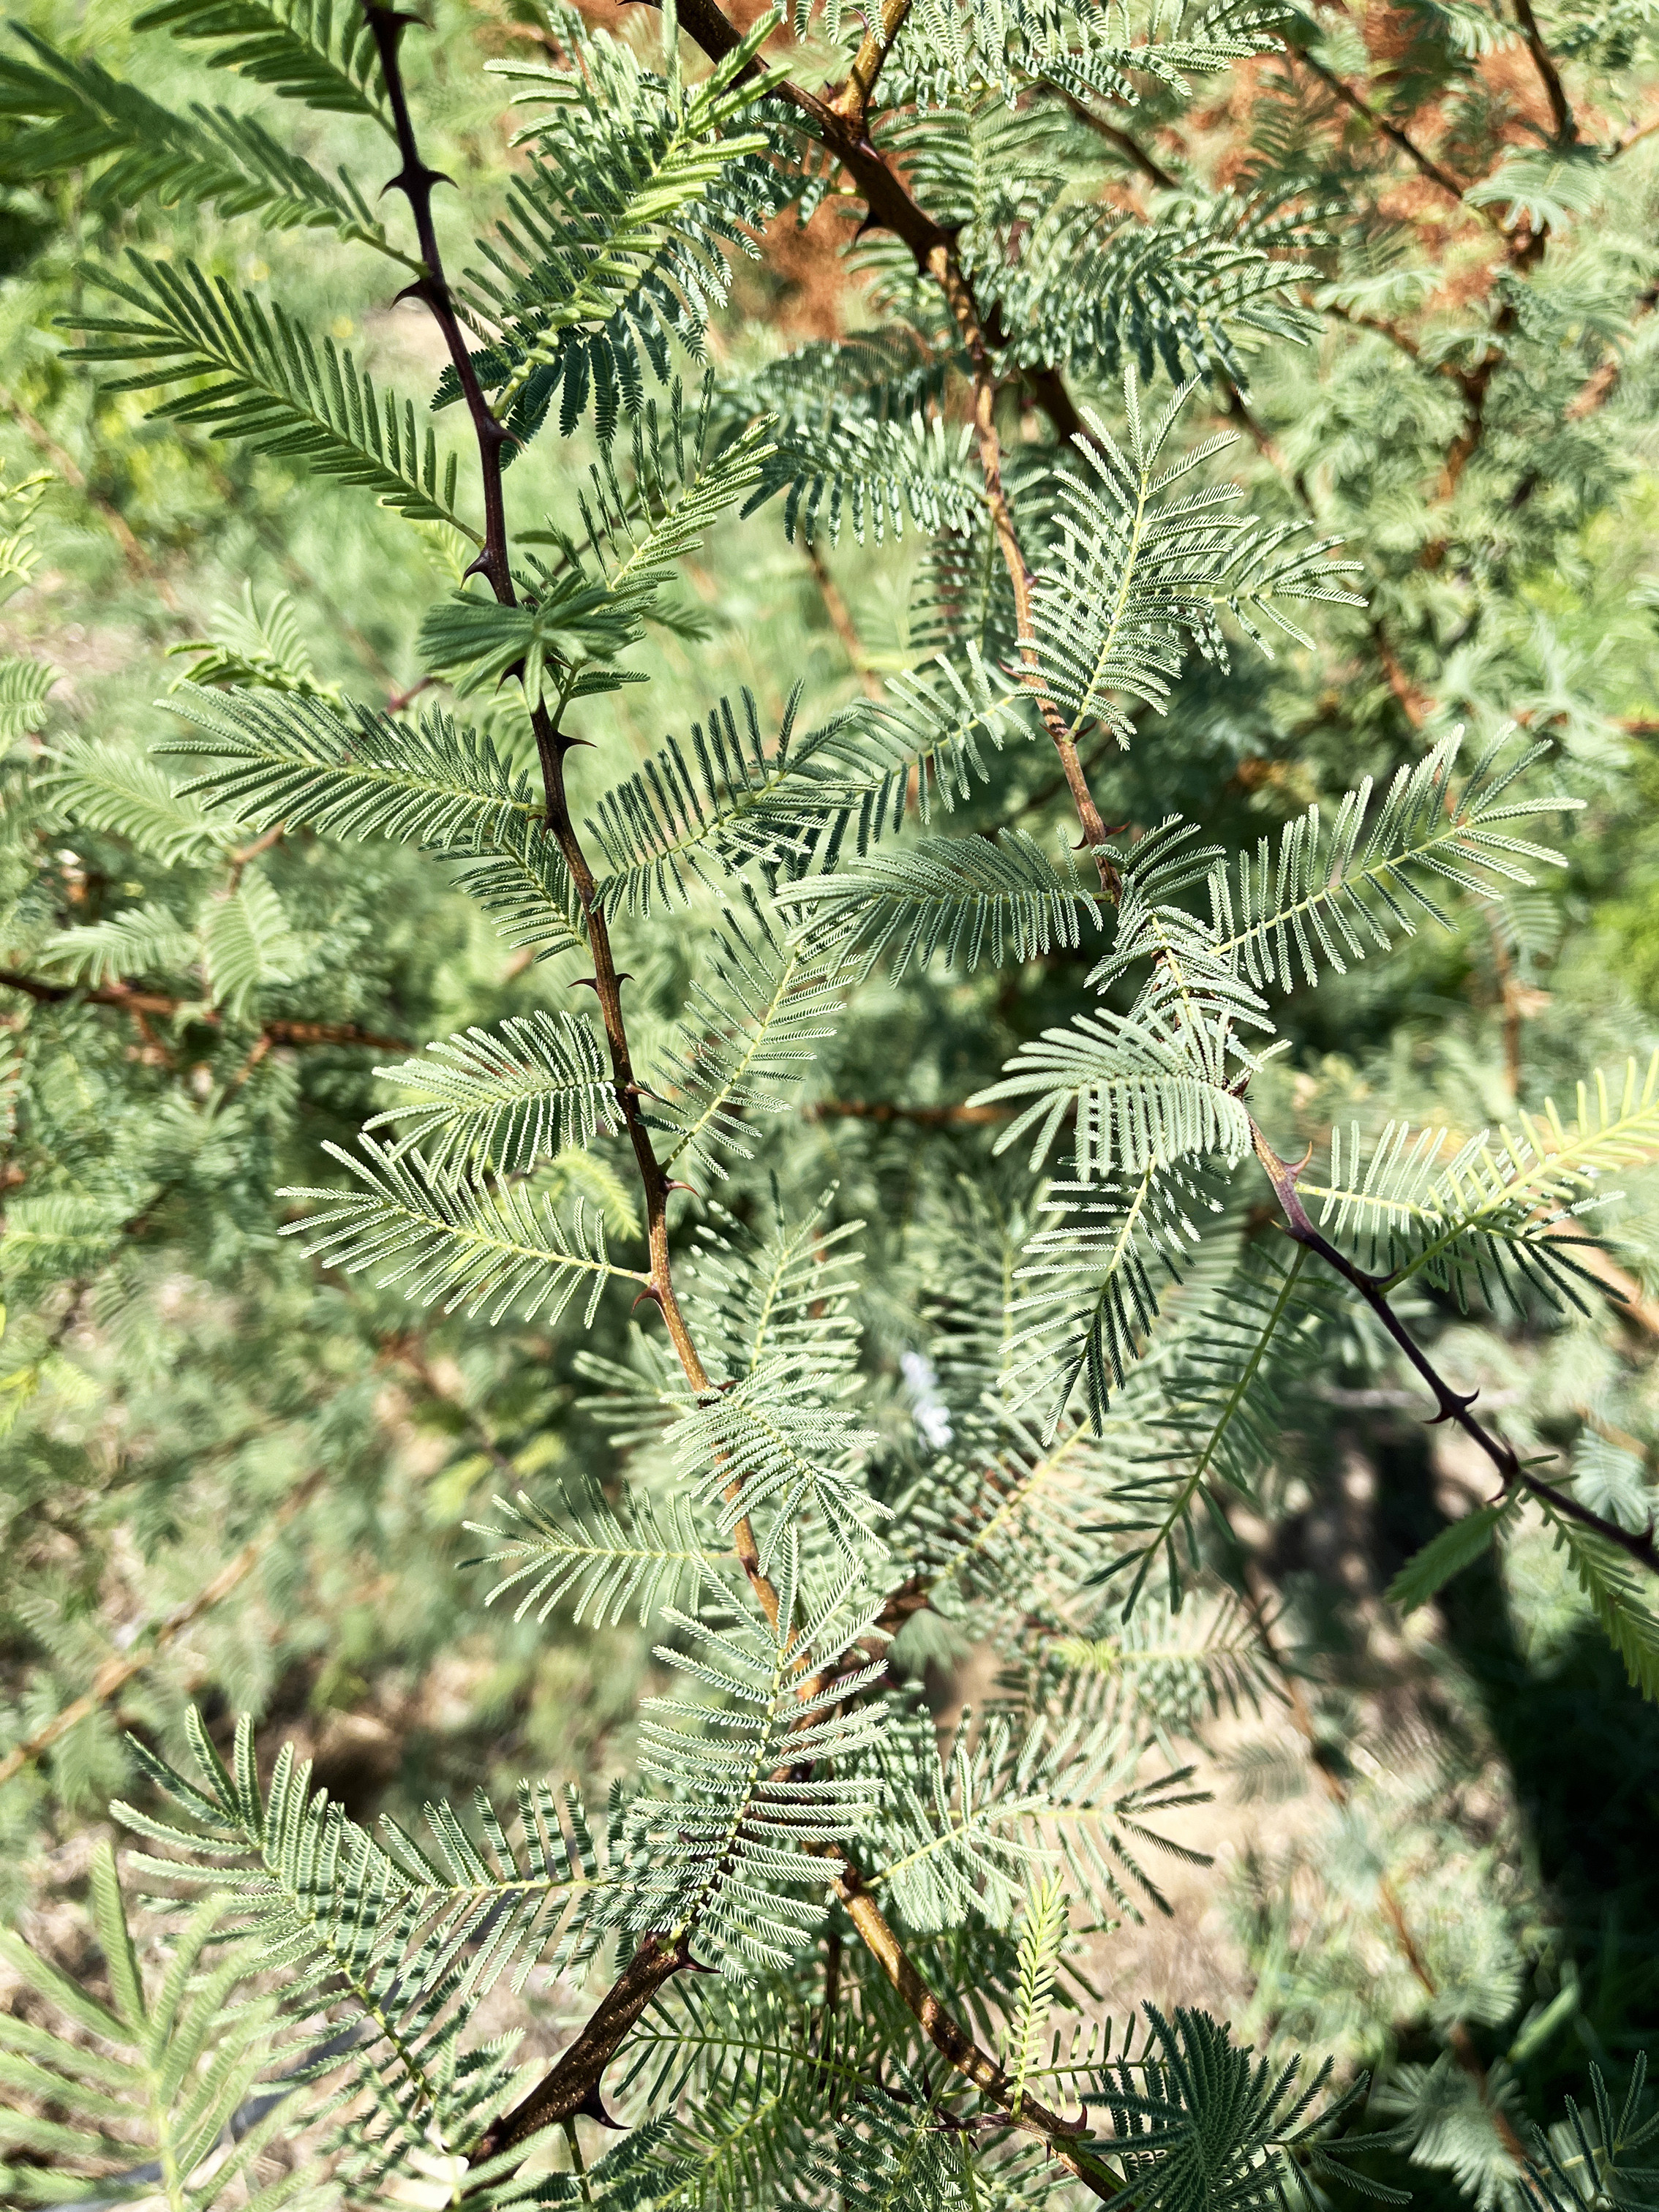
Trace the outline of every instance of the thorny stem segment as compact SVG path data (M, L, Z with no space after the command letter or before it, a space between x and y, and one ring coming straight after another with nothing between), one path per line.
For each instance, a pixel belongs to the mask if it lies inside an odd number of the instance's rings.
M313 1469L294 1487L262 1528L225 1566L189 1599L139 1630L124 1655L105 1661L94 1674L88 1690L59 1711L0 1759L0 1785L3 1785L96 1709L109 1701L192 1625L222 1603L250 1575L276 1534L294 1520L322 1486L325 1469Z
M622 1007L621 983L595 879L576 833L564 784L563 759L575 741L556 727L542 701L529 702L545 792L546 819L567 864L586 919L593 978L611 1064L613 1087L635 1158L646 1205L649 1279L646 1294L659 1306L684 1372L694 1391L707 1391L710 1382L679 1308L672 1281L667 1226L669 1179L654 1153L641 1109L641 1089L635 1074ZM425 273L409 291L423 301L439 325L468 405L478 449L485 512L484 544L475 565L504 606L518 604L510 567L502 483L501 450L509 434L494 416L477 378L445 277L431 214L432 189L443 178L421 158L401 72L399 50L402 32L410 19L365 2L364 9L375 39L404 166L390 185L404 191L412 210ZM733 1530L733 1547L770 1626L778 1626L778 1595L760 1568L757 1546L746 1514Z
M363 0L364 13L373 34L392 109L402 167L384 189L402 191L410 207L424 270L403 296L418 297L429 309L440 328L462 390L479 448L486 523L484 548L477 562L503 605L516 604L508 566L500 452L509 434L494 416L480 386L443 272L432 215L432 193L434 184L448 180L424 163L419 151L401 74L399 51L403 33L413 18Z
M1017 2118L1012 2115L1013 2086L1003 2069L982 2051L933 1990L887 1921L858 1869L842 1853L843 1870L833 1888L871 1954L934 2047L949 2064L1008 2116L1008 2123L1047 2142L1052 2154L1097 2197L1109 2202L1123 2193L1121 2179L1085 2147L1088 2132L1087 2117L1070 2122L1025 2094Z
M564 787L563 761L573 743L538 702L530 708L546 791L546 814L584 908L617 1101L629 1132L647 1204L651 1286L684 1372L694 1389L707 1390L709 1382L676 1298L672 1279L666 1219L668 1182L643 1123L621 1004L621 985L594 878L575 832ZM651 1932L546 2077L518 2107L490 2125L471 2157L475 2166L579 2114L606 2121L600 2092L605 2069L648 2005L675 1972L694 1966L685 1935L672 1942ZM443 329L474 420L486 495L486 544L477 565L502 605L516 603L508 562L500 455L505 435L477 385L450 301L430 217L430 193L438 176L420 160L398 63L399 19L366 3L380 53L404 165L398 181L411 201L427 274L417 289ZM988 2094L1007 2101L1012 2094L1001 2073L933 1997L872 1899L860 1893L854 1917L866 1941L880 1942L878 1958L937 2047ZM1019 2124L1049 2139L1060 2158L1101 2197L1114 2197L1117 2187L1072 2146L1079 2133L1026 2098ZM752 1528L744 1515L733 1532L733 1547L775 1632L781 1623L777 1593L761 1569ZM709 0L691 0L682 18L708 8L734 44L735 36Z
M515 2109L494 2122L471 2155L474 2167L516 2147L545 2129L584 2116L603 2125L614 2125L601 2100L604 2071L643 2013L672 1975L692 1964L686 1938L670 1944L653 1933L643 1939L627 1967L601 2000L574 2042L563 2051L549 2074Z
M1522 1462L1511 1447L1488 1430L1473 1411L1478 1393L1463 1394L1455 1390L1433 1365L1391 1307L1380 1279L1359 1268L1320 1232L1306 1212L1296 1187L1296 1170L1274 1152L1253 1121L1253 1147L1279 1202L1288 1235L1323 1261L1364 1298L1430 1391L1437 1407L1433 1421L1451 1423L1462 1431L1493 1465L1505 1494L1518 1489L1540 1500L1551 1513L1569 1519L1620 1549L1650 1572L1659 1577L1659 1551L1652 1531L1635 1533L1599 1516L1565 1492L1540 1480Z

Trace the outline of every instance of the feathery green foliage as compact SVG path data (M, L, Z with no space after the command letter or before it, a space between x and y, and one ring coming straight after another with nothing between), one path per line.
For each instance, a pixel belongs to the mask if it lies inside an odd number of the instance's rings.
M1644 2070L1541 2136L1585 2048L1626 2054L1659 2018L1644 1786L1659 1691L1651 1210L1659 1159L1659 929L1653 921L1656 179L1649 14L1417 8L1378 24L1279 8L922 0L731 21L709 0L592 20L561 0L415 19L338 0L179 0L76 21L54 0L0 44L0 1816L12 1903L89 1875L94 1960L64 1950L80 1900L3 1943L25 1995L0 2021L6 2189L20 2201L647 2207L1266 2212L1419 2183L1433 2212L1634 2207L1651 2182ZM1145 2002L1163 1954L1124 1932L1152 1913L1214 2006Z
M18 2105L0 2119L0 2145L18 2160L0 2169L14 2201L33 2204L73 2200L114 2160L153 2154L146 2189L173 2212L203 2212L234 2196L261 2211L320 2203L320 2174L300 2166L265 2186L249 2185L261 2153L291 2118L292 2087L281 2081L258 2100L264 2109L206 2172L229 2122L270 2068L270 2003L245 1997L228 2006L253 1967L247 1949L234 1943L216 1963L206 1957L227 1910L224 1898L208 1896L180 1928L162 1980L147 1987L108 1843L100 1844L91 1864L93 1923L111 1993L104 2003L8 1932L0 1932L0 1952L10 1969L59 2019L61 2029L8 2016L0 2025L0 2078L13 2094L43 2096L63 2118L33 2119Z

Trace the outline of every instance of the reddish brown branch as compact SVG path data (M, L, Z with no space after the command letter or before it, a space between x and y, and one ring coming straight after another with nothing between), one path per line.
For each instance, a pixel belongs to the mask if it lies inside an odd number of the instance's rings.
M1073 115L1124 158L1129 164L1160 190L1180 190L1179 179L1163 167L1135 139L1094 112L1085 101L1068 92L1063 94L1065 104Z
M867 135L869 106L883 65L909 12L913 0L882 0L857 50L846 82L829 101L830 107L863 137Z
M928 1984L884 1915L856 1866L842 1855L844 1869L833 1887L868 1950L931 2044L950 2066L1008 2116L1008 2124L1043 2140L1055 2160L1073 2173L1096 2197L1110 2202L1122 2197L1122 2180L1084 2147L1089 2132L1086 2115L1070 2122L1024 2092L1014 2113L1014 2087L1004 2069L981 2050Z
M848 1119L867 1121L879 1124L903 1123L927 1127L978 1127L995 1124L1011 1117L1012 1109L963 1104L907 1105L888 1101L849 1101L830 1099L817 1102L802 1109L802 1117L809 1121Z
M605 2124L609 2121L603 2102L603 2075L635 2023L673 1975L693 1964L686 1941L669 1945L654 1933L645 1936L626 1967L545 2078L513 2111L493 2123L470 2156L474 2167L516 2147L544 2129L584 2116Z
M142 1024L147 1016L170 1017L189 1008L192 1018L211 1028L222 1025L220 1010L162 993L145 990L124 981L99 986L63 984L10 969L0 969L0 988L13 990L41 1004L64 1004L74 1000L112 1007L127 1013ZM355 1024L300 1019L271 1018L259 1024L261 1036L271 1046L301 1048L324 1046L357 1046L382 1050L407 1052L412 1048L407 1039L359 1027Z
M808 538L804 547L828 617L869 700L878 702L883 696L882 683L867 664L861 639L844 597L817 543Z

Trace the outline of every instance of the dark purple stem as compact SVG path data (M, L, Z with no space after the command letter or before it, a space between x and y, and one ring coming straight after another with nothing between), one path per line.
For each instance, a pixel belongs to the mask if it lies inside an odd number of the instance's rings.
M420 155L401 73L399 51L403 31L416 19L364 2L364 12L374 39L394 124L403 167L383 189L403 191L410 208L425 272L399 296L418 298L428 307L441 331L471 416L479 451L485 515L484 546L472 566L488 580L499 602L508 606L517 604L508 562L501 453L510 435L493 413L481 387L444 274L432 216L432 191L436 183L452 181L426 164Z
M1562 1490L1539 1480L1522 1463L1513 1449L1487 1429L1472 1410L1478 1393L1459 1394L1445 1381L1390 1306L1381 1279L1359 1268L1316 1228L1296 1189L1296 1170L1275 1154L1257 1127L1251 1122L1255 1154L1274 1189L1289 1236L1323 1261L1364 1298L1432 1395L1437 1408L1433 1422L1450 1422L1464 1431L1493 1464L1505 1492L1518 1486L1547 1504L1548 1508L1621 1549L1649 1571L1659 1577L1659 1553L1651 1530L1635 1534L1593 1512Z

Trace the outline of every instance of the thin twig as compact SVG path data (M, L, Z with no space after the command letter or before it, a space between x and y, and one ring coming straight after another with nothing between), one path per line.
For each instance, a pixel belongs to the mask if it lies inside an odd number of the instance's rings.
M227 856L228 863L228 888L234 890L239 886L242 874L249 862L277 845L286 835L287 823L278 822L246 847L233 849Z
M1089 2129L1086 2115L1070 2122L1035 2100L1027 2090L1016 2106L1014 2086L1004 2069L981 2050L931 1988L886 1919L858 1869L838 1845L844 1871L832 1887L870 1953L935 2049L955 2070L1005 2112L1007 2124L1042 2139L1054 2160L1073 2173L1096 2197L1110 2202L1123 2195L1122 2179L1085 2147Z
M574 743L536 698L528 703L544 779L546 820L561 849L586 918L596 990L611 1059L614 1094L629 1133L645 1200L650 1272L646 1291L660 1310L682 1369L695 1392L706 1392L711 1385L675 1295L668 1239L667 1206L672 1184L656 1156L641 1111L642 1089L635 1078L621 999L621 985L596 881L574 828L564 783L564 760ZM478 451L486 522L483 544L474 565L504 606L517 605L507 533L501 456L507 434L492 413L477 377L446 282L431 215L431 191L440 178L420 156L401 71L398 46L409 20L364 2L375 40L404 166L394 181L410 204L425 270L413 289L439 323L470 410ZM475 2165L511 2148L549 2126L585 2113L601 2119L603 2073L642 2013L672 1975L693 1965L686 1930L673 1937L653 1930L643 1937L623 1972L548 2075L517 2107L492 2124L472 2154ZM762 1611L775 1633L781 1625L779 1594L763 1570L750 1518L740 1511L732 1532L732 1545ZM726 1491L729 1504L741 1503L736 1481Z
M878 1124L902 1123L927 1127L979 1127L995 1124L1012 1117L1012 1109L963 1104L907 1105L889 1101L855 1101L829 1099L816 1102L802 1108L802 1118L809 1121L848 1119L869 1121Z
M1342 101L1407 156L1422 174L1468 213L1463 186L1395 123L1370 103L1340 76L1311 55L1286 44L1285 52L1322 80ZM1495 216L1488 210L1478 210L1492 228L1501 228Z
M325 1471L319 1468L307 1475L287 1496L263 1527L221 1571L189 1599L139 1632L125 1656L106 1662L94 1674L89 1689L0 1759L0 1786L3 1785L139 1674L186 1629L216 1607L245 1581L276 1534L295 1519L322 1485Z
M869 107L882 67L908 14L914 0L884 0L873 20L870 21L849 70L848 79L828 103L833 111L859 131L860 137L867 136Z
M118 507L93 487L81 466L15 395L0 389L0 406L64 483L86 500L109 528L134 576L152 588L170 612L179 611L179 597L167 577L156 569Z
M804 549L831 625L841 641L868 698L878 702L883 696L883 685L866 659L862 642L848 605L815 539L807 539Z
M926 264L943 290L974 370L974 431L993 532L1012 587L1023 679L1035 697L1042 723L1056 750L1087 848L1093 854L1103 890L1115 901L1118 891L1117 872L1105 848L1108 832L1079 759L1075 737L1046 688L1036 648L1033 620L1032 581L1002 481L1000 438L994 423L997 386L975 300L951 240L933 247Z
M1577 137L1574 118L1556 64L1540 33L1531 0L1515 0L1516 14L1534 68L1545 89L1549 105L1555 141L1561 145L1576 144Z
M1162 167L1134 138L1098 114L1082 100L1067 91L1061 94L1066 106L1073 116L1116 151L1152 183L1162 190L1179 191L1179 179Z
M1297 1188L1296 1170L1274 1153L1258 1127L1252 1121L1254 1149L1284 1212L1286 1234L1319 1257L1362 1297L1430 1391L1437 1407L1432 1420L1455 1425L1480 1449L1498 1473L1504 1493L1520 1489L1540 1501L1551 1513L1569 1519L1623 1552L1650 1572L1659 1577L1659 1551L1652 1531L1632 1532L1592 1511L1567 1492L1538 1479L1504 1441L1491 1433L1473 1411L1479 1393L1459 1393L1443 1377L1397 1316L1385 1292L1382 1279L1358 1267L1321 1233L1307 1213Z
M216 1029L222 1024L222 1011L195 1000L143 989L124 981L100 986L63 984L9 969L0 970L0 989L11 989L40 1004L64 1004L73 1000L110 1006L127 1013L142 1024L146 1016L169 1017L188 1008L191 1019ZM301 1048L327 1046L359 1046L374 1049L406 1052L413 1049L408 1039L366 1029L354 1024L306 1019L272 1018L260 1024L260 1033L270 1046Z

